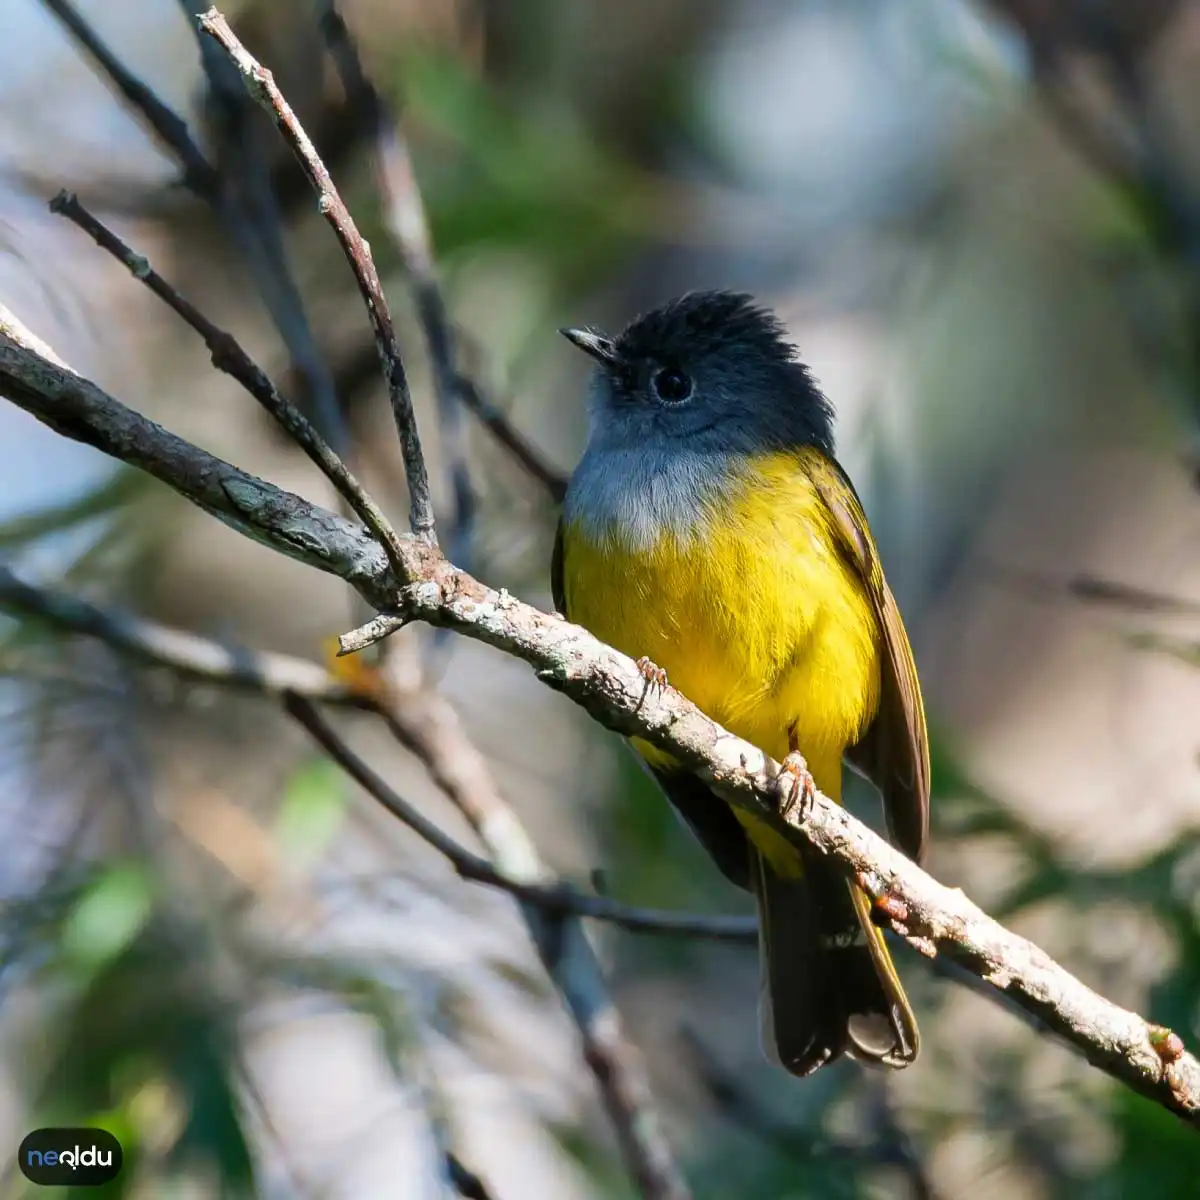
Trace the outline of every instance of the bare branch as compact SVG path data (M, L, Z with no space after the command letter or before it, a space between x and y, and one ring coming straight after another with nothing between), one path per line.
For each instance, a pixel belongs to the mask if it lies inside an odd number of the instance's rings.
M230 646L106 607L100 607L61 591L26 583L0 563L0 610L40 619L65 632L96 638L125 656L145 666L166 669L183 678L282 698L285 693L317 699L328 703L367 708L374 706L316 663L285 655Z
M553 502L560 503L565 495L568 480L566 475L548 462L542 454L514 425L510 417L486 392L471 374L459 374L459 398L484 429L549 496ZM363 393L378 377L378 356L373 341L364 338L361 343L352 346L334 359L334 376L340 393L347 401ZM464 338L466 350L471 344Z
M383 200L385 221L407 272L432 366L439 415L441 450L448 463L454 504L450 552L459 561L470 546L476 504L467 463L465 432L462 426L462 392L465 385L457 364L456 335L438 282L431 232L406 139L396 119L363 68L355 44L334 0L317 0L318 25L352 107L364 115L371 125L376 175Z
M68 219L95 240L99 246L127 267L130 272L203 338L211 354L213 365L239 382L281 426L305 452L381 543L398 578L403 578L403 553L390 522L337 454L296 407L280 394L270 379L229 332L221 330L154 270L147 259L134 251L82 205L74 195L63 190L50 204L51 211Z
M596 1079L631 1172L643 1195L651 1200L685 1200L690 1193L663 1135L640 1054L625 1036L593 948L579 922L551 912L545 906L525 904L523 911L534 945L579 1032L585 1061ZM548 875L531 839L497 788L483 758L468 739L452 706L435 692L426 691L391 700L388 719L398 737L426 763L431 774L471 824L497 867L510 878L547 888Z
M286 710L307 729L319 746L382 806L443 856L462 878L502 890L554 917L579 916L603 920L634 932L700 937L715 940L745 941L756 936L755 922L737 918L714 918L636 908L611 901L607 897L587 895L560 883L530 882L525 876L545 877L539 863L535 871L530 871L530 862L536 863L536 852L522 848L523 866L515 873L504 872L458 843L390 787L337 733L308 698L297 693L285 696ZM437 758L421 753L439 785L453 796L455 792ZM420 699L427 702L431 697L422 692Z
M1200 600L1177 596L1085 573L1059 580L1041 573L999 563L983 563L984 576L1001 585L1034 598L1052 600L1072 599L1141 615L1200 615Z
M331 373L316 348L302 300L288 266L277 209L271 193L269 174L258 162L256 155L239 155L240 180L230 178L229 163L214 167L192 137L186 122L147 85L130 72L68 0L42 0L46 8L57 17L98 69L151 128L161 148L179 162L184 185L214 210L238 246L290 356L295 374L303 379L327 433L343 454L348 451ZM181 0L190 22L197 20L188 0Z
M1059 7L1040 5L1030 9L994 0L993 4L1016 22L1026 42L1042 101L1064 136L1100 178L1107 179L1133 207L1161 258L1175 262L1187 273L1186 326L1192 406L1200 413L1200 198L1186 172L1180 169L1178 138L1172 136L1165 114L1155 109L1146 74L1146 54L1177 18L1181 6L1173 0L1155 4L1112 6L1123 10L1127 17L1117 22L1091 5ZM1110 99L1122 128L1089 110L1071 84L1069 68L1071 56L1083 51L1097 58L1109 80Z
M472 380L463 378L461 396L464 404L476 417L483 426L546 491L554 503L561 503L566 493L568 478L545 461L542 456L513 425L507 414L495 405Z
M728 733L672 689L650 688L632 661L599 642L583 630L487 588L449 567L436 580L411 590L410 616L450 627L525 659L542 681L568 695L610 729L645 738L695 771L732 805L749 811L794 841L799 833L807 844L840 860L876 899L879 919L926 954L943 953L996 987L1085 1054L1092 1063L1200 1126L1200 1063L1184 1051L1180 1038L1106 1001L1070 975L1040 949L991 920L959 891L939 884L842 808L819 794L809 815L793 812L787 820L778 813L774 781L779 766L752 745Z
M300 161L318 197L318 208L335 232L354 273L372 325L400 439L411 498L410 524L416 537L431 545L436 543L434 520L427 471L417 430L410 391L393 322L369 246L362 237L319 155L274 81L273 75L253 58L236 37L225 18L214 7L200 18L201 27L226 51L242 75L245 86L252 97L271 114L283 136Z

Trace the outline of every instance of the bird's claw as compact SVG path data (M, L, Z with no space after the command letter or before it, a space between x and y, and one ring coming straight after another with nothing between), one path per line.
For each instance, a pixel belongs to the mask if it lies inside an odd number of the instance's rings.
M636 665L642 677L647 683L660 689L665 689L668 685L667 672L646 656L642 656L637 660Z
M797 819L804 821L812 808L816 791L815 783L804 756L797 751L792 751L783 759L776 782L780 798L781 814L788 819L798 808Z

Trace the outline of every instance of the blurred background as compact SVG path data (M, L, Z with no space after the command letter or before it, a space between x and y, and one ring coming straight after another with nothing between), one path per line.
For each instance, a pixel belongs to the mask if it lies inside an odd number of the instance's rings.
M447 542L486 581L548 608L553 486L582 450L584 361L554 333L564 323L618 328L637 312L694 286L744 288L779 310L839 411L839 456L859 484L915 644L934 735L934 875L966 892L1108 997L1197 1042L1200 1031L1200 5L1178 0L345 0L342 12L412 154L463 371L526 440L533 471L461 408L438 406L412 285L372 169L372 111L338 78L307 0L255 0L225 9L314 135L373 247L398 318ZM448 1194L438 1149L448 1143L495 1198L636 1196L569 1022L509 896L469 884L341 775L268 700L175 681L26 615L0 615L0 1150L6 1194L23 1195L14 1148L36 1126L102 1123L119 1133L131 1161L111 1195L425 1198ZM184 0L78 0L77 11L129 69L183 117L213 163L241 180L251 150L294 289L264 286L260 262L194 191L69 32L62 3L8 0L0 7L0 300L75 367L135 408L243 467L332 507L330 487L248 398L212 369L200 340L45 202L68 187L244 345L354 458L399 523L406 501L391 419L353 279L284 146L206 77ZM926 1046L916 1067L885 1079L843 1062L800 1084L760 1059L754 948L651 937L590 929L629 1039L643 1052L668 1139L697 1197L1178 1197L1196 1192L1196 1135L997 1004L900 947ZM361 620L343 585L254 545L150 483L0 404L0 562L37 581L216 638L320 661L326 639ZM407 630L394 656L452 703L550 868L630 902L710 912L746 912L618 744L515 662L472 643ZM465 842L472 834L418 761L364 716L338 726L402 794Z

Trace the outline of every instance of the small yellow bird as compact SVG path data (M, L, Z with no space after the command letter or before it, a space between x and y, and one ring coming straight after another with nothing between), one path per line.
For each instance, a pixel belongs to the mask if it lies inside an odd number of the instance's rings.
M882 793L892 840L919 863L928 837L929 762L925 714L910 644L856 492L834 457L831 409L775 317L742 293L691 293L634 321L615 339L586 329L561 331L599 363L589 387L589 441L566 494L551 569L557 610L641 663L648 679L667 679L714 720L786 764L795 788L815 786L840 803L844 759L873 781ZM845 1052L865 1063L902 1067L916 1059L920 1042L915 1018L865 893L820 854L802 852L762 823L729 806L664 753L635 738L636 747L673 804L729 880L757 895L764 983L761 1015L764 1050L795 1075L806 1075Z

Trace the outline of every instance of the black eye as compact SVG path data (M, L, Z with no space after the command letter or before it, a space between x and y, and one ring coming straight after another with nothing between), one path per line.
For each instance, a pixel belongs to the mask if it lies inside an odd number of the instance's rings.
M655 393L663 402L678 403L688 399L693 389L692 378L677 368L665 367L656 372L651 381Z

